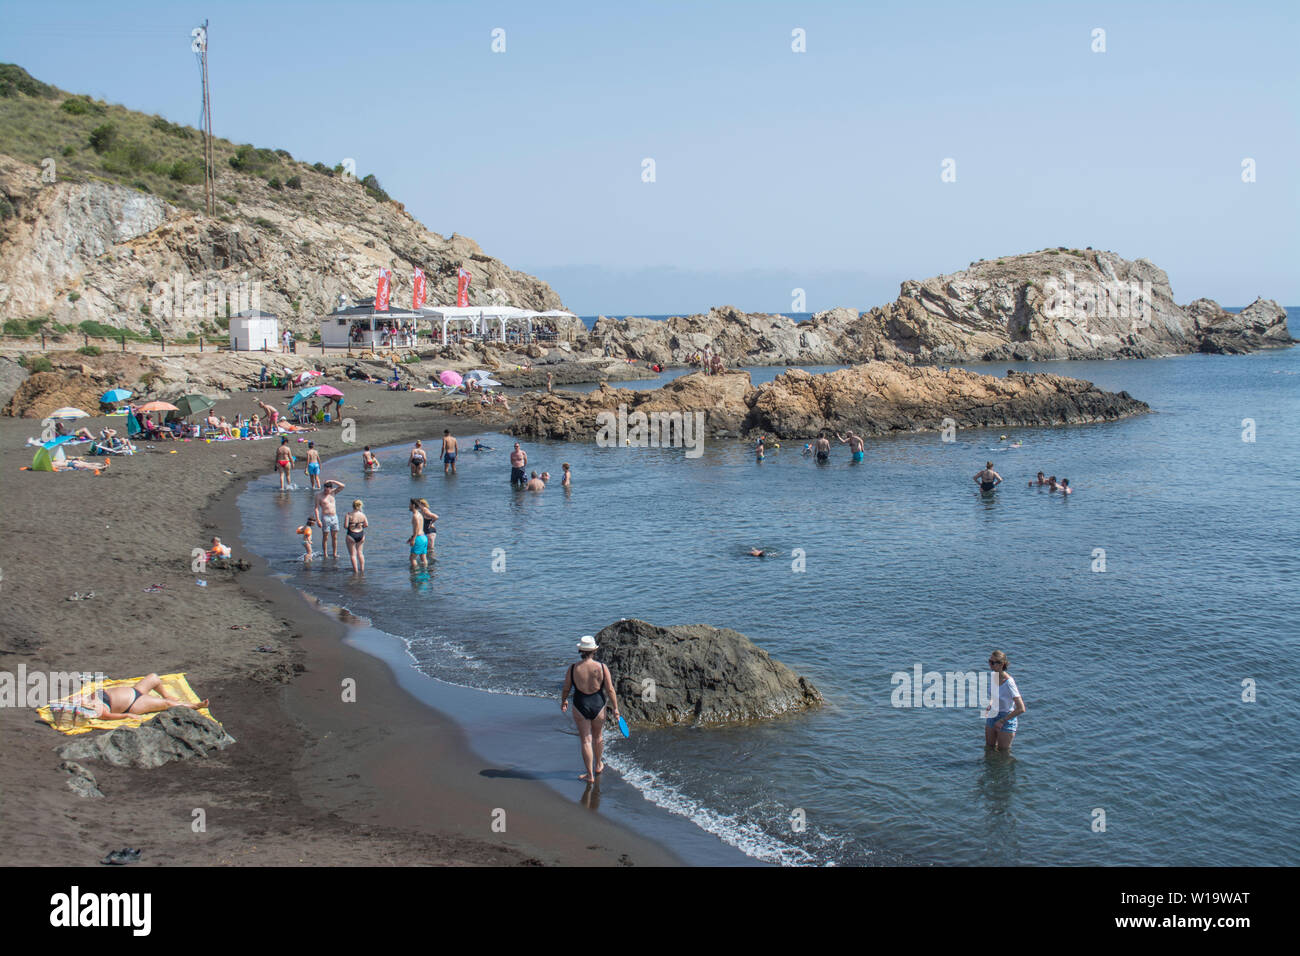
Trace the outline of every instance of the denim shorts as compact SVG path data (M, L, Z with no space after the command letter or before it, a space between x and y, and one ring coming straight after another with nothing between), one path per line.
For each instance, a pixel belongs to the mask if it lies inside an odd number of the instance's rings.
M997 732L998 728L995 725L996 721L1004 718L1011 712L1000 712L994 717L986 719L986 727ZM1002 728L1002 732L1013 733L1017 732L1018 717L1006 721Z

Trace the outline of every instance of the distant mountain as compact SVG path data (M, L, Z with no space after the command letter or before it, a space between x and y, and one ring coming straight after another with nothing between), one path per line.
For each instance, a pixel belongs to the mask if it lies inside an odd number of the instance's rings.
M198 130L41 84L16 65L0 63L0 320L46 319L49 325L73 326L88 320L139 331L154 327L171 336L215 331L257 291L260 308L280 315L288 327L306 331L344 295L353 300L374 295L380 267L392 269L392 305L410 306L414 268L425 270L428 304L454 303L458 268L471 272L470 304L507 304L540 309L563 308L560 298L547 284L486 255L471 238L433 234L389 197L373 174L352 178L340 168L294 160L288 152L215 140L217 215L204 217L202 141Z

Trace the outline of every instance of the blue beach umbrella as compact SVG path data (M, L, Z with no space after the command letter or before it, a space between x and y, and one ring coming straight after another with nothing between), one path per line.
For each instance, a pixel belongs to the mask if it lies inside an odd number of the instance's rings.
M314 394L321 386L317 385L304 388L296 394L289 404L289 408L292 408L299 404L307 398Z
M106 392L101 396L100 401L106 404L114 404L125 400L133 396L133 392L126 389L116 388Z

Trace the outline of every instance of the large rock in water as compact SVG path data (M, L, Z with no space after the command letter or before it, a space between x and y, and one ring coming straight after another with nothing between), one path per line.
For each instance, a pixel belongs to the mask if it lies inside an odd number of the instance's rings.
M208 754L212 751L223 749L236 742L219 724L188 708L175 707L135 728L119 728L93 737L74 740L58 749L59 756L67 761L97 759L120 767L154 768L170 762Z
M622 713L631 725L660 726L687 724L718 725L766 719L822 705L823 697L810 682L735 631L702 625L659 626L629 618L602 629L596 637L600 650L595 657L610 666ZM653 695L645 692L653 685Z
M1043 427L1112 421L1150 411L1147 405L1124 392L1110 393L1082 380L1042 373L1011 373L1002 377L955 369L910 366L897 362L873 362L816 376L795 368L756 388L745 371L709 376L701 372L680 376L656 391L602 388L585 394L562 391L522 396L509 431L520 436L575 441L602 437L602 423L622 414L628 434L611 442L641 447L634 419L638 414L646 416L649 447L680 447L681 428L669 429L667 415L692 425L696 411L703 415L703 434L713 439L762 434L785 440L812 438L825 428L842 432L850 427L867 435L943 430L947 418L958 428L993 427ZM692 430L690 437L698 441L702 433Z

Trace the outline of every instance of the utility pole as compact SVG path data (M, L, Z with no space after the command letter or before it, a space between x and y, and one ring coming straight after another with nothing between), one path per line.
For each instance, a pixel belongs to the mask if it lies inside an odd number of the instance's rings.
M208 216L215 215L215 172L212 136L210 94L208 64L208 23L206 19L203 24L192 31L192 51L199 56L202 82L202 116L201 123L204 142L205 190L205 209Z

